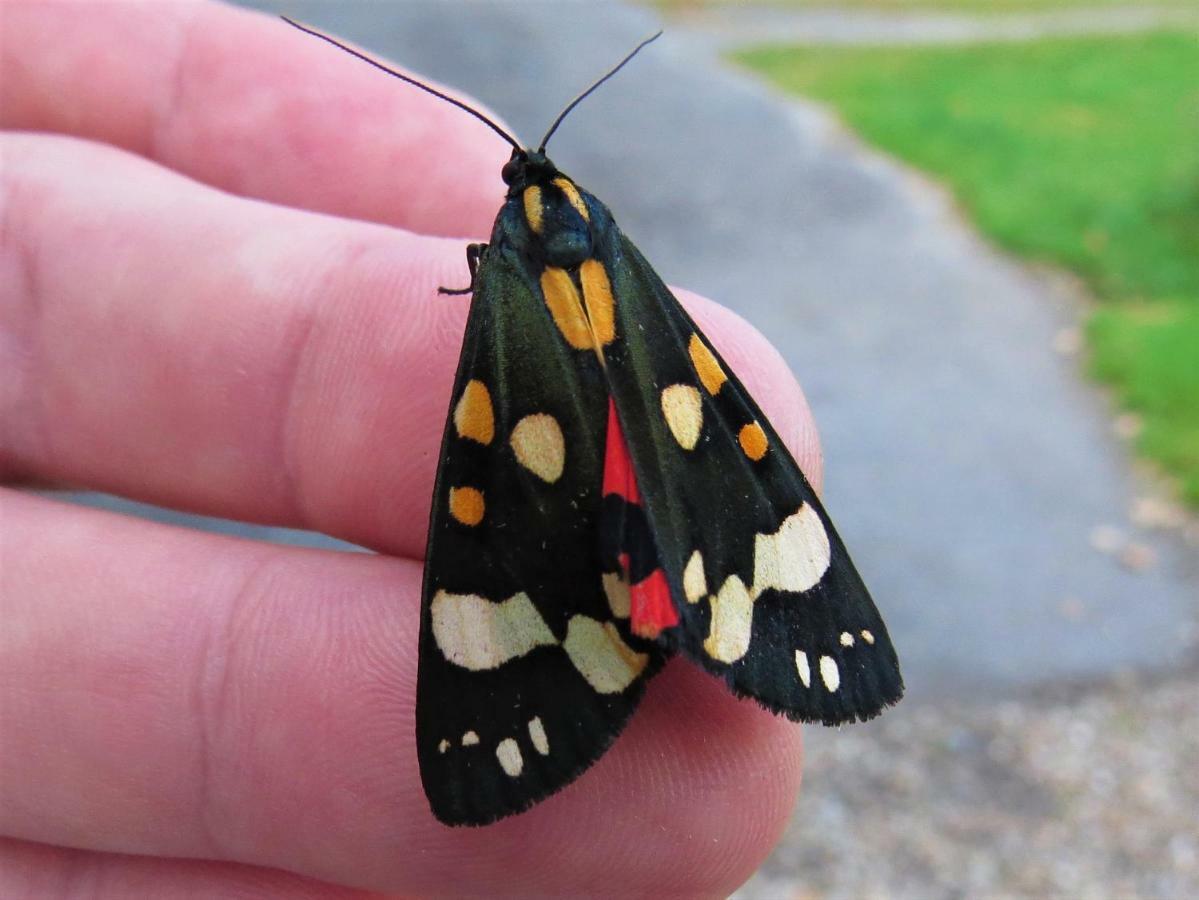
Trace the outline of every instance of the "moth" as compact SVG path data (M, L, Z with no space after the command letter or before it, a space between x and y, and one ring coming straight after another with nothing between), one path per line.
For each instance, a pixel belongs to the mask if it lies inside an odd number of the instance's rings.
M643 42L560 113L536 150L525 147L481 113L326 36L297 26L471 113L514 147L500 174L508 189L488 242L467 248L470 285L471 302L432 499L422 600L416 719L417 753L424 787L435 817L448 825L482 825L522 811L574 780L602 755L626 725L652 676L679 653L723 681L734 692L794 721L836 724L870 718L901 697L903 682L888 631L813 488L743 385L598 199L555 166L544 149L565 115L658 35Z

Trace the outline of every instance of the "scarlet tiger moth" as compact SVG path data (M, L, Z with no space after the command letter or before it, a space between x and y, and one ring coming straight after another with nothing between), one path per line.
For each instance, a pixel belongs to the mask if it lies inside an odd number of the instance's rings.
M477 117L514 147L501 175L508 189L488 243L468 246L469 288L472 299L434 488L422 601L416 732L421 777L434 815L448 825L482 825L524 810L574 780L610 746L634 711L648 680L678 652L723 680L733 692L795 721L835 724L871 718L903 695L902 677L888 631L817 496L754 400L599 200L560 171L544 154L547 142L568 112L659 35L647 39L565 108L534 151L471 108L320 33L286 21Z

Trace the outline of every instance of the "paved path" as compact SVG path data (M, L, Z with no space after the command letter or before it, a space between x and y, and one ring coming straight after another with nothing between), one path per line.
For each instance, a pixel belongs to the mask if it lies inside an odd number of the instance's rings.
M1055 334L1075 321L1076 309L1019 267L989 251L958 220L939 192L856 144L814 107L789 102L713 57L704 41L670 33L576 112L555 138L553 158L610 205L622 225L669 281L699 290L738 310L777 343L804 384L822 430L827 457L827 503L892 627L914 698L980 690L1001 692L1048 679L1098 674L1120 666L1159 667L1179 660L1193 636L1199 593L1199 554L1167 535L1140 536L1155 562L1138 572L1091 547L1096 526L1123 527L1136 490L1126 452L1110 434L1108 407L1079 376L1077 363L1052 351ZM538 135L568 97L659 24L651 12L617 5L524 2L361 4L267 3L474 94L502 113L521 136Z
M929 11L818 8L795 8L731 4L680 12L671 22L689 30L713 47L731 47L770 42L801 44L856 44L963 43L1028 40L1033 38L1090 34L1117 34L1152 30L1169 25L1199 25L1199 11L1180 7L1135 5L1002 14L977 14Z

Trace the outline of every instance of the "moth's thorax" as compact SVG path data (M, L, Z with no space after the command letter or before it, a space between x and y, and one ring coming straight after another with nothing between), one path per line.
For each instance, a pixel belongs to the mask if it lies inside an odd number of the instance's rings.
M547 265L563 268L574 268L592 255L593 237L590 209L584 196L571 180L561 173L543 153L528 150L515 153L503 169L503 177L508 186L507 203L514 208L520 221L527 227L527 243Z

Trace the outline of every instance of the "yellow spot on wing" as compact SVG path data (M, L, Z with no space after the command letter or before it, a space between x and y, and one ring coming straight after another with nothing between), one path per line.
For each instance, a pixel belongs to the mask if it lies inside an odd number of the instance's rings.
M472 439L484 445L488 445L494 437L494 420L493 409L489 392L485 384L481 380L473 379L467 383L453 413L453 421L459 437Z
M476 594L455 594L439 589L431 602L431 621L434 640L448 662L469 670L478 671L494 669L508 661L525 655L540 646L557 644L556 639L527 594L522 592L498 603Z
M553 483L560 477L564 469L565 455L564 437L556 418L547 414L534 414L522 418L514 428L510 440L518 462L546 482Z
M743 582L736 575L727 578L719 593L711 598L711 620L709 636L704 640L704 648L710 657L724 663L732 663L744 656L749 647L752 629L753 600Z
M752 422L742 427L738 436L739 443L746 456L755 462L761 460L765 455L768 449L768 441L763 429L757 422Z
M558 177L553 179L552 183L560 189L574 208L585 221L589 221L589 214L585 204L575 185L567 179L563 177Z
M540 188L535 185L526 188L522 196L525 215L530 228L535 234L540 234L543 227L543 210L541 192Z
M585 615L575 615L569 621L565 640L562 645L573 665L596 692L603 694L619 693L629 686L644 669L648 662L648 655L635 652L623 640L612 622L602 623Z
M614 303L610 282L602 263L594 259L587 259L581 265L579 272L586 312L594 336L601 346L609 343L615 338Z
M702 384L710 395L714 396L719 392L727 377L711 350L706 346L698 334L693 333L690 339L688 348L690 357Z
M449 508L451 516L462 525L473 526L477 525L482 521L485 511L485 505L482 492L472 487L466 487L451 488L449 494Z
M569 345L580 350L591 349L593 345L590 329L584 315L578 292L569 275L564 269L553 267L546 267L540 278L541 287L548 307L556 325Z
M661 395L661 406L664 416L672 434L680 446L689 451L697 445L702 426L702 403L699 391L690 385L676 384L665 388Z

